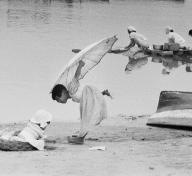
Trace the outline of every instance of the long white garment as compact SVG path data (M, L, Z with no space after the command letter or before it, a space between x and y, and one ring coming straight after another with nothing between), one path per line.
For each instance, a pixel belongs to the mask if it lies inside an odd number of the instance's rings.
M148 48L149 46L147 38L141 34L134 32L132 32L129 36L129 38L135 42L135 46L131 47L128 51L123 54L123 55L128 56L133 59L137 59L141 58L146 57L146 56L143 51L144 48Z
M116 36L112 36L101 40L88 46L80 52L73 57L65 67L61 73L60 73L58 78L56 82L53 87L58 84L62 84L63 85L67 88L69 83L71 82L74 77L76 72L79 65L79 62L80 60L84 62L85 64L82 68L79 76L79 80L84 78L85 75L100 62L103 57L107 54L109 50L111 50L113 45L117 40Z
M80 132L79 136L84 136L90 129L93 125L99 125L102 120L106 118L107 118L107 110L106 103L104 97L100 91L96 88L93 86L80 86L79 81L74 78L67 86L67 88L72 99L72 101L79 103L80 103L80 111L81 125Z
M143 35L139 33L135 32L131 32L130 36L129 34L130 39L134 40L135 43L141 48L148 48L149 46L149 44L147 38Z
M171 43L177 43L181 45L182 46L183 46L185 42L184 38L175 32L169 32L167 35L168 42Z
M98 125L102 122L101 121L107 118L107 110L106 103L104 97L100 91L96 88L92 86L85 86L83 90L82 95L80 101L80 108L81 126L79 136L82 137L90 130L92 126Z
M79 80L84 78L85 75L100 62L103 57L112 49L112 47L117 40L116 36L111 36L113 37L106 38L100 41L90 45L74 56L63 70L59 76L54 86L53 87L58 84L61 84L65 86L68 91L70 96L74 102L80 103L81 125L81 129L82 129L80 134L83 134L82 130L83 131L87 131L89 125L94 118L98 123L96 124L99 124L101 120L99 119L103 119L106 118L106 105L104 101L104 98L100 91L90 86L86 86L81 89L82 86L79 85ZM80 60L84 62L85 64L82 68L80 74L77 79L74 78L78 67L79 66L79 62Z

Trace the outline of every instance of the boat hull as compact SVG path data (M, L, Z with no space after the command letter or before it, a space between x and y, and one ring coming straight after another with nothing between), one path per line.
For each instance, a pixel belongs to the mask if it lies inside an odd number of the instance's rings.
M151 116L150 117L147 122L147 125L154 126L173 128L189 129L192 130L192 92L169 91L162 91L160 95L159 101L156 113Z

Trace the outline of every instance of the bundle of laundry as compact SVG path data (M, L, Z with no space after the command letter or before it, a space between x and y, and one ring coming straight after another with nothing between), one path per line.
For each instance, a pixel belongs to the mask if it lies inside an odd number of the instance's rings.
M39 150L44 150L45 142L44 140L46 137L44 133L46 128L50 123L52 120L52 114L44 110L38 110L32 117L29 121L24 129L20 131L10 131L9 129L5 129L1 131L0 132L0 150L9 151L20 151Z

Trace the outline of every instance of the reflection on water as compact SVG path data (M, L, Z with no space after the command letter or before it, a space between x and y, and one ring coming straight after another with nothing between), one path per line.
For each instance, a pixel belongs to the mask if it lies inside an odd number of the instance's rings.
M129 60L126 66L125 70L127 73L131 73L132 71L140 69L148 63L149 58L151 58L151 62L160 64L164 67L163 68L161 73L164 75L168 75L174 70L180 67L181 66L185 66L185 71L188 72L192 72L192 50L189 50L185 52L187 53L182 53L183 51L181 50L179 51L175 51L173 55L171 57L170 55L164 56L155 55L142 58L133 59L129 58ZM163 51L162 52L163 54Z
M58 10L58 13L62 13L59 15L63 15L63 20L67 19L72 22L74 18L73 14L78 15L73 11L80 7L73 7L75 6L82 3L109 3L109 0L29 0L25 1L15 0L8 0L7 7L7 27L29 27L29 26L33 27L37 24L41 24L45 25L51 23L51 19L55 11L50 10L53 8L59 9ZM63 12L59 12L61 10L63 10ZM80 18L81 14L79 14ZM56 21L58 20L57 18Z
M33 26L36 24L48 24L50 20L51 15L49 14L51 13L36 10L34 11L30 10L32 11L21 9L8 9L7 12L7 26L9 27L16 26L20 26L18 27L24 26L29 24Z
M128 73L134 70L142 68L142 67L148 63L148 58L146 57L142 57L144 58L130 59L129 60L129 61L127 65L126 66L125 71Z
M1 0L0 3L0 78L1 90L0 113L2 121L14 121L28 118L32 114L39 108L44 108L53 113L56 119L61 120L77 120L79 116L78 106L70 102L64 106L52 101L49 92L58 74L64 66L75 54L70 51L74 48L78 48L82 49L90 44L110 36L117 34L118 37L117 46L123 46L128 45L127 26L132 25L148 38L151 44L160 44L164 42L164 28L168 25L173 26L186 40L188 45L192 46L191 39L187 39L187 32L191 27L191 13L192 4L189 0L181 1L165 0L167 1L155 0ZM121 55L107 54L100 64L86 76L82 83L93 85L101 89L109 89L115 97L113 101L108 101L109 113L111 115L122 113L128 114L137 113L137 114L155 112L157 97L161 90L167 88L180 90L181 88L192 89L189 84L185 84L192 78L190 75L191 67L188 56L182 61L182 65L179 65L179 61L175 61L172 67L170 58L168 64L161 56L152 57L134 60L130 60L128 64L131 74L127 75L124 72L124 68L127 63L127 57ZM165 64L171 71L168 77L162 76L161 71ZM182 69L176 81L174 80L172 70L178 70ZM178 84L181 80L183 84Z

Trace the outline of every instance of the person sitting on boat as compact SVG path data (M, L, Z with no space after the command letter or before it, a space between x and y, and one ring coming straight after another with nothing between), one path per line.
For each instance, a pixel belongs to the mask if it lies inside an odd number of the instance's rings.
M167 37L168 43L172 44L173 43L177 43L182 47L184 47L185 39L180 35L178 33L174 32L173 28L168 26L168 27L165 28L165 32Z
M15 131L7 129L0 131L0 139L14 141L26 142L28 143L36 149L39 150L44 150L45 143L44 140L46 137L44 133L46 128L50 123L52 120L52 114L42 109L40 110L38 110L32 117L27 124L27 125L23 130L19 131Z
M141 34L136 32L136 29L132 26L128 26L128 28L127 29L130 41L129 45L124 48L127 50L127 55L129 58L129 60L144 58L148 57L149 56L145 54L145 51L149 48L149 44L147 38Z
M188 33L189 36L192 37L192 29L190 29Z
M96 88L92 86L87 85L85 86L80 85L79 81L81 73L82 67L84 67L85 63L81 60L80 60L76 71L75 74L69 82L68 82L65 87L63 84L56 84L53 88L51 93L52 95L52 99L57 101L59 103L64 103L64 104L70 99L75 102L80 104L80 117L81 121L79 134L70 136L68 138L68 142L72 144L82 144L84 143L84 139L88 132L92 126L93 125L98 125L100 124L102 120L107 118L107 109L105 100L103 96L104 95L111 96L108 90L101 92Z

